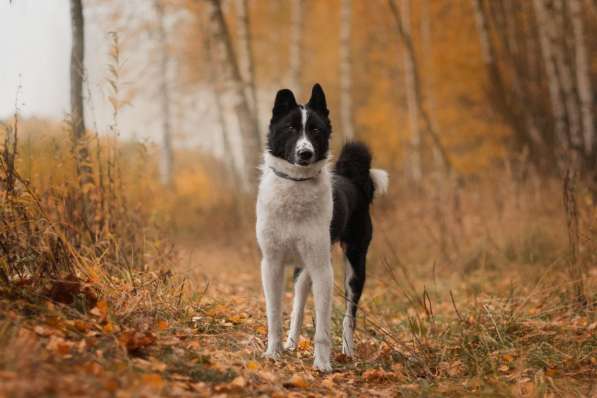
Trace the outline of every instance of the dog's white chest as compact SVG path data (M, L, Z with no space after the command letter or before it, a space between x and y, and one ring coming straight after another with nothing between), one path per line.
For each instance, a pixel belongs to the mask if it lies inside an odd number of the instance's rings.
M305 181L293 181L284 179L270 172L266 171L260 184L257 202L257 238L261 246L274 246L281 250L287 249L292 250L297 240L316 235L329 235L329 228L331 221L333 208L331 184L329 172L325 169L316 179Z

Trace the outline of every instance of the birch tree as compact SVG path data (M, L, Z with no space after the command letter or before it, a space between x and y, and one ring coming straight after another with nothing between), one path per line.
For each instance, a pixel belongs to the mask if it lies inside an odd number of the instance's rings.
M418 104L420 100L416 89L414 65L414 57L408 50L403 39L403 60L404 74L409 125L409 129L411 133L410 146L410 159L411 174L414 181L420 181L422 177L421 142L421 134L419 128L419 121ZM411 36L410 11L410 0L401 0L401 13L400 17L405 35Z
M249 102L245 94L237 60L233 48L228 28L223 15L220 0L209 0L207 14L216 60L229 80L230 93L241 134L241 144L246 165L243 169L247 171L246 177L251 191L255 191L258 172L258 166L261 160L262 149L260 145L260 137L256 120L251 113Z
M575 61L576 69L576 78L580 103L580 110L582 118L582 124L585 154L590 156L594 153L595 133L595 126L593 96L593 90L590 75L590 66L589 59L587 55L587 47L585 42L583 20L582 5L579 0L568 0L570 11L574 36Z
M159 68L160 90L160 100L162 123L162 140L160 162L160 176L162 184L168 186L172 186L173 160L170 102L170 92L168 82L168 61L169 57L168 50L168 43L164 17L164 10L162 0L154 0L154 7L157 17L157 29L159 45Z
M552 113L554 120L555 135L562 146L567 146L567 139L565 131L564 108L563 100L561 96L561 89L559 80L557 74L554 55L550 38L550 31L554 29L550 26L553 22L548 16L545 4L545 0L533 0L533 4L537 21L537 27L543 62L545 69Z
M568 125L568 137L573 149L578 150L582 145L582 141L580 127L580 116L578 110L577 98L574 91L574 79L571 66L568 62L566 47L565 32L565 24L564 5L561 0L552 0L552 8L550 12L552 23L547 25L552 29L549 30L556 61L556 66L561 85Z
M296 97L300 97L301 93L301 72L303 53L302 43L303 33L303 0L291 0L291 10L289 58L290 87L294 92Z
M354 139L354 129L352 103L352 67L351 44L352 14L352 0L342 0L340 6L340 34L339 32L340 45L339 49L340 53L340 122L341 128L344 138L348 141Z
M210 62L208 65L209 80L213 91L214 102L218 124L220 124L222 145L224 153L229 154L234 154L231 133L227 124L225 114L226 114L223 99L225 94L224 83L221 74L219 74L215 64ZM227 173L231 183L238 188L248 189L243 186L243 182L241 177L238 172L239 168L236 163L236 157L232 155L226 157L226 163ZM211 58L215 58L216 56L210 35L206 35L205 46L208 54Z
M245 89L245 95L248 99L251 110L257 119L259 113L258 108L255 77L254 58L252 44L251 25L247 0L237 0L236 4L238 39L238 60L241 75Z
M83 187L93 183L93 178L86 133L83 92L83 87L85 71L84 62L85 47L84 43L85 39L85 27L82 0L71 0L70 3L72 38L72 42L70 62L70 83L71 119L73 139L76 155L77 172Z

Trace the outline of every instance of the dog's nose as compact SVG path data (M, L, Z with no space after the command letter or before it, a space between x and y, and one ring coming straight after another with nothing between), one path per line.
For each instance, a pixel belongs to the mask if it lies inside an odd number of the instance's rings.
M308 149L300 149L297 153L298 156L300 160L306 161L310 160L313 156L313 151L312 151Z

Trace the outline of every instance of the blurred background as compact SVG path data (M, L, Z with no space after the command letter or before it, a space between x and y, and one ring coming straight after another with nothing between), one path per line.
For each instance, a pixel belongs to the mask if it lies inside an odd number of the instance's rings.
M37 187L88 174L90 185L101 185L105 174L117 169L129 202L141 208L177 237L199 239L206 234L211 239L239 229L249 236L257 173L275 92L284 87L292 88L301 102L306 102L312 84L319 81L326 91L332 119L334 153L345 140L360 139L372 146L375 166L391 170L393 196L381 203L383 218L397 209L429 203L421 214L445 214L431 219L436 244L449 251L448 225L465 225L472 205L494 202L500 212L514 201L508 192L521 191L538 198L554 198L541 205L560 204L562 178L569 175L582 181L583 198L592 203L596 188L595 100L597 81L597 4L591 0L486 1L482 0L414 0L366 1L356 0L114 1L104 0L43 2L19 0L0 3L0 45L8 55L2 62L0 113L7 131L15 114L20 118L18 168Z
M374 166L390 171L390 192L373 203L374 237L367 264L367 286L359 307L357 363L335 358L341 366L331 383L349 396L365 396L385 382L388 396L450 395L531 396L596 396L597 309L597 0L0 0L0 381L0 392L30 391L29 396L56 396L67 390L81 396L93 391L146 388L177 396L173 385L208 396L246 388L258 395L287 396L285 379L308 368L312 322L307 322L302 352L278 365L261 360L266 331L254 228L254 211L258 172L276 91L291 87L300 102L306 102L314 82L323 85L332 116L332 158L345 141L359 139L371 146ZM344 305L341 250L333 249L336 280L333 343L339 348ZM281 379L255 378L256 368L282 374ZM329 396L332 390L311 378L313 393ZM231 391L211 388L222 381L232 381Z

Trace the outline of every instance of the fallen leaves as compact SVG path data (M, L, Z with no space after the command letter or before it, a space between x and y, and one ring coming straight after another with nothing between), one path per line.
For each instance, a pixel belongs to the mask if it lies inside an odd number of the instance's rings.
M148 331L144 332L140 332L135 330L125 330L118 338L118 340L123 347L126 348L127 352L132 355L139 355L142 350L152 345L156 342L156 338L154 334Z
M94 308L93 307L90 311L91 314L106 320L108 314L109 307L107 301L103 300L99 300Z
M296 373L292 375L292 377L286 382L282 384L286 388L302 388L300 389L308 388L310 384L307 380L305 376L301 374Z
M393 372L389 372L382 369L370 369L365 371L362 376L364 381L368 383L383 383L395 380L396 376Z

